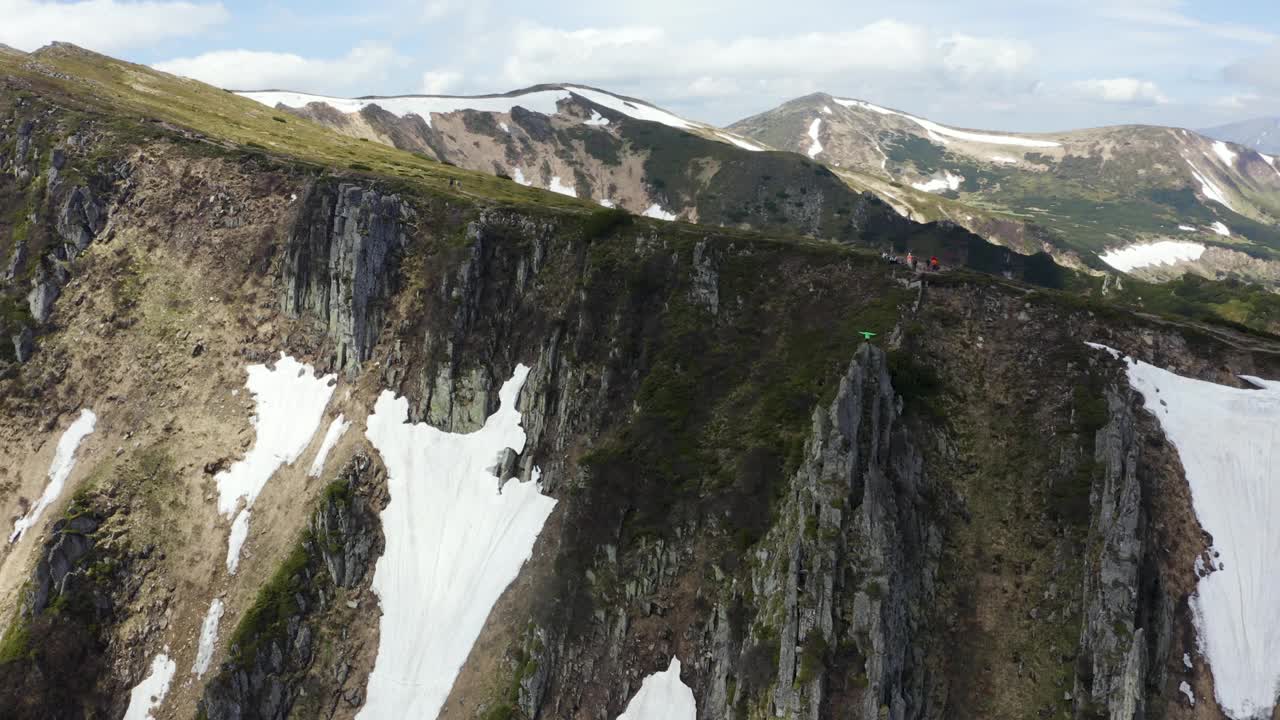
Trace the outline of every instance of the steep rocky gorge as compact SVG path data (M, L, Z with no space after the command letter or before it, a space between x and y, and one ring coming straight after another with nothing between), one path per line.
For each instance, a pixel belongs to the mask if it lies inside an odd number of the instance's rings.
M1234 373L1280 376L1270 339L1141 319L977 274L959 273L919 283L874 255L831 244L639 221L620 213L568 214L429 193L398 183L185 142L169 133L131 145L99 145L94 122L77 131L56 110L37 123L10 122L0 192L5 208L22 207L40 177L51 193L22 237L6 218L6 262L22 243L44 269L16 273L6 298L53 286L28 304L25 363L6 366L0 446L13 463L0 478L0 501L16 515L39 490L47 436L81 405L100 409L102 437L84 448L66 498L41 527L2 556L0 700L20 717L118 717L152 656L167 646L181 671L159 717L352 717L359 707L377 639L378 604L368 578L383 546L376 515L387 502L385 471L360 426L384 388L408 397L411 418L451 432L474 432L498 406L498 389L518 362L533 367L519 399L527 443L495 464L498 478L539 479L558 505L523 571L492 611L440 717L614 718L646 677L678 656L702 718L1214 717L1210 671L1198 657L1188 607L1195 557L1205 549L1176 456L1111 359L1083 345L1098 340L1191 376L1228 382ZM316 479L285 469L262 496L244 570L231 578L220 571L226 524L211 508L211 475L246 450L250 410L239 395L245 363L269 361L281 350L339 374L336 406L357 422ZM227 602L214 670L201 678L188 674L203 607L212 595ZM941 242L938 227L865 224L859 237L874 242ZM82 624L95 628L72 654L53 651ZM1202 701L1193 711L1177 688L1186 680ZM79 667L82 685L60 684Z

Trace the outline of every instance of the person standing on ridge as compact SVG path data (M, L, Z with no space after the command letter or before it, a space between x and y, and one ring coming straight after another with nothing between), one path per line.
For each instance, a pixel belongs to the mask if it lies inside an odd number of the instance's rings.
M906 262L907 266L913 270L915 269L915 258L912 252L909 249L906 258Z
M939 260L936 256L932 256L930 260L929 266L931 271L937 272L940 268Z

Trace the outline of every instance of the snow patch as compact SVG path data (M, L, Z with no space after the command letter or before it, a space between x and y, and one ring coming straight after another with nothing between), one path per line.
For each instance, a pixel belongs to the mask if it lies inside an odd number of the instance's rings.
M501 129L505 132L509 134L511 132L509 126L504 122L499 122L498 124Z
M743 138L724 132L716 131L714 135L738 147L749 151L756 152L765 151L767 148L751 142Z
M837 103L847 107L857 107L884 115L898 115L899 113L873 104L865 101L850 99L833 98Z
M1184 653L1182 658L1184 666L1187 670L1193 669L1193 664L1189 653Z
M331 422L326 432L319 449L308 471L308 477L320 477L328 455L336 444L349 428L352 423L345 421L344 415L340 414Z
M699 124L693 123L668 112L642 102L628 100L600 91L578 86L565 86L569 91L596 104L635 119L659 123L675 128L688 130L697 128Z
M825 114L831 115L833 112L829 106L824 105L821 111Z
M533 182L526 180L521 168L516 167L513 172L513 180L517 183L524 186L531 186Z
M1277 167L1276 162L1276 158L1272 156L1260 153L1259 154L1263 161L1272 167L1275 172L1280 176L1280 167Z
M367 701L357 718L436 718L494 603L519 573L556 501L542 494L537 482L500 481L493 472L506 451L522 452L526 440L516 402L530 369L520 364L499 392L500 407L476 433L450 434L423 423L408 424L408 400L383 391L367 421L366 435L381 455L387 470L390 501L381 514L386 549L377 564L372 586L381 602L380 639L374 668L368 679Z
M200 678L209 669L216 647L219 622L224 612L224 605L221 599L215 598L211 603L202 624L198 644L197 654L191 672Z
M617 720L696 720L696 704L693 692L680 678L681 664L677 658L673 657L667 670L651 674L644 679L641 686Z
M417 96L381 97L350 99L283 91L241 92L236 94L274 108L278 104L299 109L313 102L325 104L343 113L354 113L374 104L399 117L414 115L420 117L430 127L432 114L445 114L465 110L498 113L509 113L518 106L531 111L549 115L556 114L558 103L570 98L569 91L556 89L530 92L518 95L494 97Z
M808 129L808 136L811 142L808 152L809 158L814 158L824 150L819 138L819 134L821 123L821 118L815 118Z
M1198 260L1206 249L1204 245L1192 242L1166 240L1154 242L1134 244L1109 251L1099 256L1101 260L1112 267L1123 272L1130 272L1134 270L1155 265L1173 265L1178 263Z
M584 124L590 126L596 126L601 127L609 125L609 120L601 115L594 108L591 112L591 118L582 122Z
M678 217L676 214L663 210L659 204L655 203L648 207L642 214L643 216L666 221L675 221Z
M964 180L963 176L951 173L950 171L944 171L943 178L934 178L922 183L913 183L911 187L926 192L935 193L948 190L952 191L956 191Z
M1183 225L1179 225L1178 228L1180 230L1190 232L1196 232L1197 228L1193 226Z
M164 651L153 658L148 676L131 690L129 704L122 720L150 720L154 717L151 712L160 705L167 693L176 670L176 662L168 657L168 647Z
M1220 221L1216 221L1209 227L1212 231L1221 236L1230 237L1231 234L1229 229L1225 224Z
M251 507L271 476L283 465L292 464L310 443L318 428L336 383L336 374L315 378L313 368L282 353L274 369L261 365L248 365L246 386L255 398L257 412L250 420L256 431L255 443L244 458L215 476L219 494L218 508L220 513L228 517L235 513L242 498L246 512ZM228 571L234 573L238 561L239 547L248 533L248 513L243 511L237 517L229 538Z
M606 208L612 209L616 208L616 204L613 200L606 198L601 199L597 200L598 204Z
M1189 160L1187 160L1194 176L1201 185L1202 193L1208 199L1219 203L1231 209L1233 209L1224 192L1199 171L1197 167Z
M1238 154L1234 152L1223 141L1215 141L1213 144L1213 151L1228 167L1233 167Z
M94 412L88 409L82 409L80 414L61 436L56 446L55 453L48 472L48 483L36 504L22 517L15 522L14 528L9 537L9 542L14 543L30 528L36 523L46 508L59 497L75 465L75 454L83 439L94 431L97 418Z
M1019 159L1013 157L996 155L989 158L992 162L1000 164L1015 164L1019 162Z
M1181 681L1179 687L1179 691L1186 696L1192 707L1196 704L1195 696L1191 687L1186 681Z
M552 176L548 190L556 193L572 197L577 197L575 188L574 187L562 184L559 176Z
M1280 605L1275 602L1280 582L1274 570L1274 559L1280 555L1280 526L1273 520L1280 507L1280 485L1274 471L1280 464L1280 382L1241 376L1258 389L1240 389L1185 377L1127 357L1129 383L1143 396L1146 409L1156 416L1181 460L1192 495L1192 505L1202 528L1214 538L1213 555L1222 559L1218 566L1201 575L1191 603L1202 652L1213 674L1217 701L1232 719L1271 717L1280 678Z
M238 564L243 546L247 539L249 529L250 509L246 507L239 511L232 523L228 538L228 545L225 563L229 574L234 575L238 568Z
M955 129L904 113L886 109L864 101L835 98L836 102L847 107L859 107L879 114L899 116L911 121L928 131L932 138L934 133L956 139L989 144L1041 148L1060 147L1062 143L1008 135L994 135Z

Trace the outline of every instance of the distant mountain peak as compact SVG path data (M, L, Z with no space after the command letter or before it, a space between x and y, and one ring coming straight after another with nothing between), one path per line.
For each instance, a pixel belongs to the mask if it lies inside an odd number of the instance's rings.
M1280 117L1261 117L1209 128L1199 131L1202 134L1215 139L1233 142L1270 155L1280 155Z
M1272 156L1251 151L1259 137L1280 139L1280 124L1263 121L1253 127L1254 138L1230 134L1218 141L1188 130L1153 126L1114 126L1042 134L964 129L868 101L814 92L729 126L735 132L775 148L800 153L827 165L851 186L877 194L901 213L919 221L940 220L952 221L990 240L1031 254L1045 249L1066 264L1101 269L1108 266L1109 251L1152 242L1219 244L1223 248L1204 257L1221 259L1220 267L1268 282L1274 269L1255 272L1240 246L1253 245L1247 252L1280 264L1280 166Z

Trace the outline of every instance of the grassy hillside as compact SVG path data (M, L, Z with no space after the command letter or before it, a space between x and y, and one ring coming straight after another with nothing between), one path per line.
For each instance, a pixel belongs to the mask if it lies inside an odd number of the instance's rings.
M288 155L318 167L341 168L395 178L429 191L459 194L499 202L581 211L595 209L585 202L521 186L505 179L467 171L383 145L336 134L319 125L277 112L224 90L62 44L54 44L26 56L0 55L0 73L10 77L21 97L22 85L39 94L54 93L68 103L123 118L118 129L125 134L146 133L146 127L169 124L193 131L190 139L230 150Z

